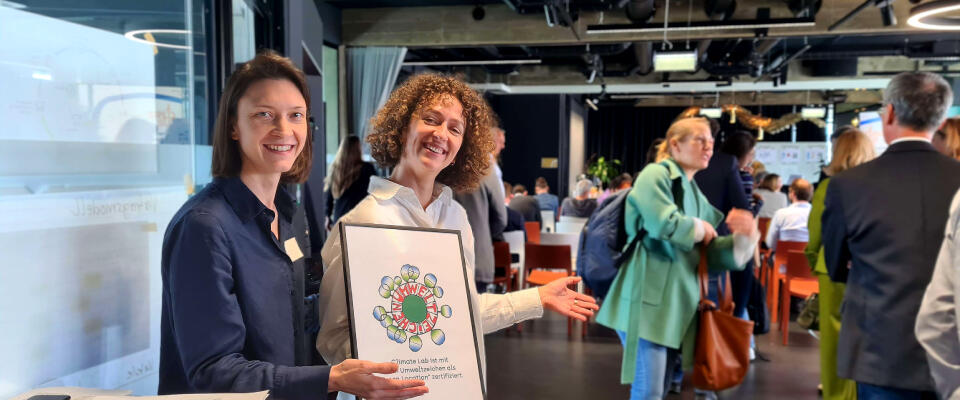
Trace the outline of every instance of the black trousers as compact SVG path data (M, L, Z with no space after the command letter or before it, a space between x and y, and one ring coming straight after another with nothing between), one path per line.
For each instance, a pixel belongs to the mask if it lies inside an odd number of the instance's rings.
M491 282L484 282L476 281L476 286L477 292L482 294L487 292L487 288L490 283Z
M734 311L734 316L740 317L746 314L746 308L749 301L753 282L755 278L753 274L754 264L753 257L747 263L743 271L730 271L732 294L732 298L735 304Z

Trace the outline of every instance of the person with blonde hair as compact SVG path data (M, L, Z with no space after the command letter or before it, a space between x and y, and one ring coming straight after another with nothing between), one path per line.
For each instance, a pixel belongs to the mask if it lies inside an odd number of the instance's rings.
M624 384L631 384L631 399L660 399L666 392L667 371L672 372L682 346L685 367L691 365L697 329L697 306L700 300L697 270L702 251L706 254L712 270L742 270L752 255L759 238L752 214L747 210L734 209L725 218L732 235L718 236L716 228L724 219L724 215L710 204L693 179L694 173L707 167L713 153L713 139L709 125L704 118L688 118L676 121L669 128L665 139L658 149L657 162L647 165L640 173L626 200L624 223L629 242L642 238L628 249L623 267L619 269L597 318L598 323L616 330L624 347L620 380Z
M833 156L831 162L824 170L827 176L815 190L807 224L808 230L808 243L805 251L808 261L819 281L820 373L823 400L855 400L857 391L856 382L838 377L836 359L839 333L841 326L841 306L845 292L845 284L832 281L828 275L822 243L822 230L821 219L824 208L824 202L829 184L830 177L875 158L875 152L872 140L857 128L849 128L837 138L833 148Z
M360 138L354 135L349 135L343 139L332 164L328 175L324 181L324 189L327 193L326 208L326 215L328 219L328 227L334 225L337 220L355 207L367 194L367 188L370 181L370 177L376 174L375 166L362 160L362 150Z
M952 158L960 160L960 117L953 117L944 122L940 129L936 130L931 143L937 151Z
M772 218L777 211L788 206L788 196L781 192L782 184L782 179L777 173L770 173L765 175L755 193L761 196L763 203L758 213L758 217L763 218Z

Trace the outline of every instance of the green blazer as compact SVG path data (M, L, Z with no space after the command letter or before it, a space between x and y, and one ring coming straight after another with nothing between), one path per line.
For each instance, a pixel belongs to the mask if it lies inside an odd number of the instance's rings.
M700 256L700 246L695 241L695 217L717 226L725 216L711 205L692 180L688 180L677 163L671 159L661 163L650 164L641 171L628 195L625 207L625 228L630 244L638 234L642 234L641 245L635 246L619 271L597 316L598 323L619 331L627 332L621 372L621 383L630 383L635 375L636 353L639 338L674 349L683 347L684 365L691 366L697 327L697 311L700 295L697 272ZM745 265L736 265L733 255L733 236L715 238L707 248L708 264L712 270L741 270Z
M812 206L808 219L808 230L809 236L807 245L805 249L805 254L814 273L824 275L828 274L825 263L824 250L822 243L822 227L821 220L824 209L824 202L830 178L825 178L818 186L814 194L811 202Z

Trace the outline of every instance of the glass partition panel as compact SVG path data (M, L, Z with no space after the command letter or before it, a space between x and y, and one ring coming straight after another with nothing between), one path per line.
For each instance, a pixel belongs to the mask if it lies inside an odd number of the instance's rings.
M159 268L162 237L170 218L193 191L195 181L209 181L209 160L200 165L195 159L210 152L196 146L197 129L206 136L207 116L194 114L206 106L202 3L154 0L120 2L111 0L56 2L41 0L0 1L0 137L0 355L0 398L6 398L39 386L74 386L132 389L136 395L156 392L159 347L161 282Z

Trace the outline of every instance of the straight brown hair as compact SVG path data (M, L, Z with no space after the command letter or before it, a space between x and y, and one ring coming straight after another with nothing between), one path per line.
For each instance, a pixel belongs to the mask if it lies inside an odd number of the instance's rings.
M237 109L239 101L251 85L259 81L269 79L288 80L296 86L305 100L307 118L309 122L310 98L305 78L301 70L289 59L271 50L263 50L253 59L243 64L231 75L221 96L213 133L213 146L211 171L213 177L228 177L237 176L241 171L242 157L238 142L231 135L238 121ZM289 171L284 172L281 176L280 183L301 183L307 180L312 166L312 131L308 128L302 151Z

